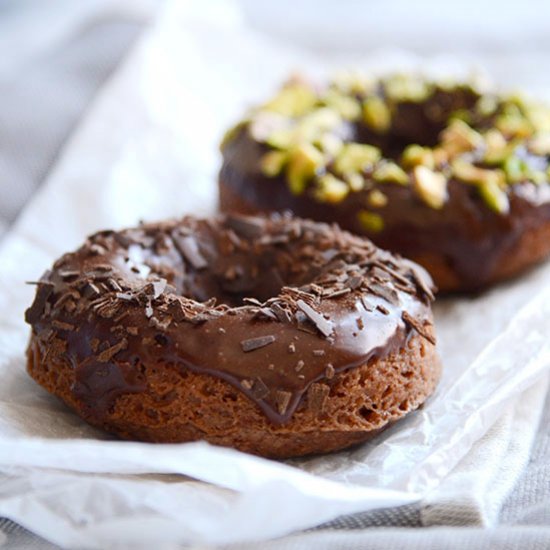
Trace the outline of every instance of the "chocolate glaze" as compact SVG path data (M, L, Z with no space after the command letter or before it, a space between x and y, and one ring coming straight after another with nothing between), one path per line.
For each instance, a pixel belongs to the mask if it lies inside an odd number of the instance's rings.
M265 212L289 209L299 216L338 223L344 229L371 238L377 245L410 257L420 257L425 253L440 255L462 280L464 290L475 290L486 285L492 278L495 267L514 247L524 233L550 222L550 185L525 181L507 186L511 208L507 214L497 213L488 208L474 186L452 179L448 183L449 198L441 210L433 209L419 198L412 187L371 181L367 189L351 193L339 203L332 204L316 200L312 186L302 195L293 195L289 190L285 176L267 177L260 170L260 158L270 149L252 138L244 125L223 148L223 163L219 178L220 186L242 201L241 211L248 213ZM413 143L431 146L437 144L439 134L448 120L449 114L460 109L470 110L480 96L469 88L460 87L450 91L437 90L427 101L420 103L406 102L398 105L391 132L383 135L374 133L361 123L350 124L346 131L349 141L371 144L381 148L386 157L398 160L405 146ZM384 229L378 233L370 232L359 223L357 214L367 206L369 191L378 188L389 198L386 205L376 209L384 221ZM474 126L479 129L491 127L491 118L479 118ZM221 210L227 211L235 210L235 205L226 201L222 190ZM541 162L546 166L546 159L532 156L526 160L533 164Z
M61 345L75 372L74 396L85 405L88 415L102 420L120 394L145 391L147 385L139 365L177 364L182 370L208 374L227 381L257 403L272 422L281 424L290 418L312 383L400 349L414 330L431 340L422 328L430 322L431 279L420 267L377 249L372 243L326 225L273 214L270 218L225 217L212 220L183 219L124 231L95 233L77 252L63 256L39 282L35 301L25 316L31 325L40 356L45 358L51 345Z

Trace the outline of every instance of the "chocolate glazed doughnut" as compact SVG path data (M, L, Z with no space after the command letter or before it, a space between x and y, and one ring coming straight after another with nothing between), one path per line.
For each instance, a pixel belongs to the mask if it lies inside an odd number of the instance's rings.
M430 303L433 297L430 278L422 268L376 248L370 241L354 236L336 227L276 214L269 217L224 217L202 220L190 217L116 232L105 231L92 235L78 251L65 255L39 280L35 300L25 315L33 330L28 350L28 372L50 392L60 397L85 420L123 438L157 442L207 441L266 456L288 457L335 450L363 441L419 406L433 392L441 370L435 350Z
M500 280L512 277L545 258L550 251L550 109L518 98L477 91L473 85L433 83L416 77L397 76L378 81L358 75L345 75L321 87L297 80L287 83L273 100L253 111L249 117L229 132L222 145L224 159L219 178L221 210L251 214L264 211L289 209L301 216L338 223L351 232L368 236L381 247L403 254L426 267L441 291L470 291L482 289Z

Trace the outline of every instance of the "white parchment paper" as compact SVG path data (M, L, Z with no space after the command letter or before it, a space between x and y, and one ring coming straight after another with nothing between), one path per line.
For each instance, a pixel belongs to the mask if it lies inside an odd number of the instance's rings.
M22 282L36 279L58 255L77 246L91 231L186 213L207 214L216 210L215 176L219 165L218 142L224 128L241 114L246 105L264 96L294 69L306 68L309 73L324 72L343 62L274 44L244 28L232 4L221 2L187 5L174 1L96 102L51 177L0 247L0 512L61 545L100 548L117 544L149 547L178 542L198 541L212 544L265 539L319 524L338 515L416 501L443 486L448 474L502 414L539 387L544 390L550 363L550 265L541 266L524 277L477 297L441 300L435 308L440 350L445 369L438 391L425 407L361 448L326 456L278 463L203 444L155 445L117 441L89 427L29 379L24 370L24 352L29 332L21 318L35 291ZM420 60L402 53L347 57L346 63L376 70L423 68L436 73L464 74L472 67L451 59ZM533 400L535 410L541 407L541 398Z

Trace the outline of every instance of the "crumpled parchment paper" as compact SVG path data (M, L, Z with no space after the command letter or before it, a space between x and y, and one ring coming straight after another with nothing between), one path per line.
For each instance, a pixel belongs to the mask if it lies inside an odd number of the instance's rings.
M57 167L0 248L0 513L61 545L100 548L117 544L160 548L175 542L225 543L265 539L320 524L339 515L416 501L442 485L448 474L501 415L537 384L544 389L550 364L550 264L539 267L522 278L477 297L442 299L435 308L440 351L445 366L441 385L426 406L369 443L351 451L279 463L204 444L156 445L118 441L88 426L38 386L24 372L24 353L29 331L22 318L35 290L22 282L37 279L59 254L76 247L91 231L186 213L207 214L216 209L215 175L219 165L217 145L224 128L241 114L246 105L263 97L293 69L302 68L315 75L341 62L276 44L242 27L238 12L228 2L186 4L174 1L98 98ZM352 58L348 63L378 69L423 67L435 73L468 71L461 62L419 60L405 53ZM514 436L528 441L536 427ZM536 420L542 401L537 399L532 412Z

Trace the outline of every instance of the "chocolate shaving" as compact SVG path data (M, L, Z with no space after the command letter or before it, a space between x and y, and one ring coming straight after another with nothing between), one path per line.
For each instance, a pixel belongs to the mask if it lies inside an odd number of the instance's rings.
M361 299L361 303L362 303L366 311L371 312L372 312L376 309L375 305L374 305L370 302L368 300L364 295Z
M269 395L270 391L267 385L263 381L260 377L255 379L252 389L252 396L256 399L264 399Z
M246 390L251 390L253 386L253 382L247 379L243 379L240 383L242 387Z
M278 303L273 303L270 308L276 316L280 322L284 322L289 323L292 319L290 312L285 308Z
M346 285L352 290L354 290L358 288L362 285L363 281L363 278L359 276L352 276L346 281Z
M184 236L174 235L174 241L178 249L185 258L194 268L198 270L206 268L208 266L208 262L200 252L197 240L192 235Z
M324 336L328 337L332 334L333 330L333 323L325 318L311 307L307 303L300 299L296 304L300 309Z
M241 347L244 352L249 352L266 346L272 344L276 340L275 336L271 335L262 336L241 341Z
M53 285L39 283L35 299L31 307L26 310L25 317L26 322L33 325L39 321L45 311L45 307L49 298L53 291Z
M286 412L292 396L291 392L280 390L275 391L275 401L277 408L280 415L284 415Z
M326 298L331 299L339 297L347 294L351 292L351 288L347 287L342 289L334 291L330 293L325 296Z
M296 372L300 372L303 368L305 366L305 362L303 360L299 360L296 365L295 368L295 370Z
M316 349L312 352L314 356L319 357L324 356L325 354L325 350L320 349Z
M229 215L226 219L225 225L232 229L239 235L250 240L260 237L265 231L265 223L261 218L234 216L236 215Z
M97 357L97 361L102 363L110 361L112 357L120 351L126 349L128 345L128 341L124 338L116 344L111 346L99 353Z
M51 323L53 327L54 327L60 330L67 331L72 331L75 329L74 325L55 319L51 321Z
M397 292L392 288L386 285L376 284L378 283L368 284L369 291L373 294L378 296L382 298L392 305L399 306L399 297Z
M329 363L326 367L325 370L325 377L330 380L331 379L334 377L335 373L335 369L333 365Z
M153 292L153 299L157 299L164 291L166 289L167 283L166 279L160 279L157 281L152 282Z
M328 385L320 383L313 383L308 390L307 395L308 403L308 407L316 416L323 411L325 407L330 391L330 387Z
M434 336L427 330L421 322L412 316L405 310L402 314L402 318L404 322L414 329L418 334L424 338L433 345L437 344Z

